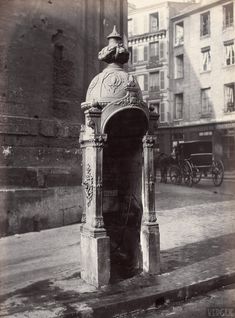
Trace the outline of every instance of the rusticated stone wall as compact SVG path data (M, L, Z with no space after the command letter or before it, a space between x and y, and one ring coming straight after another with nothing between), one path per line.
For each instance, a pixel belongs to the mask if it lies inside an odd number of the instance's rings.
M0 7L0 236L64 225L80 221L83 206L81 192L81 153L78 140L83 116L80 109L80 103L85 100L86 90L91 80L104 66L98 62L97 56L98 52L107 43L106 37L112 30L115 23L120 33L126 35L127 4L124 0L0 0Z

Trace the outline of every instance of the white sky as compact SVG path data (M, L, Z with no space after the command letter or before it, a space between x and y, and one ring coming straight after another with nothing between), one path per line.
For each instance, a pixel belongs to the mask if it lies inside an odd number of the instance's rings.
M155 3L162 2L162 0L158 1L160 0L129 0L127 1L134 4L138 7L139 7L151 5Z
M162 2L165 0L128 0L129 3L133 3L134 4L138 7L149 6L147 5L157 4ZM176 0L174 1L181 2L187 2L184 0Z

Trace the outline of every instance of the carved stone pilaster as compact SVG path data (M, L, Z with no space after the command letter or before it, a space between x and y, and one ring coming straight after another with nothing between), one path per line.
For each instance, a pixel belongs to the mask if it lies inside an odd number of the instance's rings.
M145 135L143 138L144 162L144 175L143 173L144 180L144 184L143 182L144 187L143 191L144 197L144 201L143 222L152 223L156 222L155 203L155 179L154 162L153 149L155 140L155 136L151 135Z

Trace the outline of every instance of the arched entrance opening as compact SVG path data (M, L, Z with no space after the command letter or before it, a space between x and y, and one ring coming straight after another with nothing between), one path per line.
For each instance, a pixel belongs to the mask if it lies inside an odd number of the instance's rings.
M116 113L108 120L105 126L104 131L107 136L107 141L103 151L103 213L104 225L110 240L111 281L130 277L142 270L142 260L140 240L141 222L143 212L142 199L142 176L143 148L142 139L148 128L148 120L145 113L139 109L131 108L127 108Z

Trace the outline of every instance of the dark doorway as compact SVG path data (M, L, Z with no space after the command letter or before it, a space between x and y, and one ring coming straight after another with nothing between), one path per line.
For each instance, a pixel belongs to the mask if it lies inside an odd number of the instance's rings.
M142 111L135 109L127 109L119 112L110 118L105 128L105 132L108 136L107 143L104 149L103 168L103 214L105 227L110 238L111 248L110 252L111 264L111 281L128 278L134 275L140 271L142 267L141 261L140 234L141 221L143 209L142 204L142 138L147 129L147 119L145 115Z

